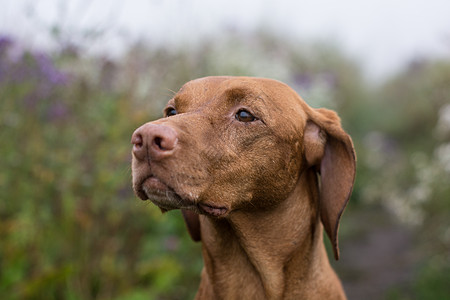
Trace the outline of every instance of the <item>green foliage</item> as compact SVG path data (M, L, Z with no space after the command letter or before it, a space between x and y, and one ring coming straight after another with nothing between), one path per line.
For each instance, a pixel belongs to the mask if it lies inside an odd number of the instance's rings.
M192 292L198 281L200 250L187 237L180 217L161 216L158 209L137 201L131 190L130 159L130 136L134 129L157 114L153 110L142 111L127 90L119 91L108 90L101 86L101 81L87 80L87 74L66 73L56 66L56 62L68 69L82 61L60 54L53 57L26 53L14 64L2 56L2 66L11 63L0 85L1 139L0 182L0 236L2 243L0 250L0 299L110 299L135 292L135 287L142 286L141 295L165 295L169 298L179 298L180 289L172 289L172 285L180 285ZM45 60L40 66L42 56Z
M418 299L447 299L450 294L450 287L448 283L450 282L450 264L449 259L447 254L447 257L434 257L428 261L425 267L421 271L421 273L417 281L417 286L415 287L415 291Z
M377 118L373 123L372 131L361 137L363 143L359 153L362 182L361 197L367 202L381 203L393 212L401 221L413 227L417 235L415 254L421 257L415 280L409 290L418 296L411 298L397 290L392 299L445 299L449 293L448 287L450 262L448 254L450 250L450 102L450 65L449 61L441 61L431 62L424 61L413 63L402 73L390 80L375 93L375 99L365 105L376 113Z

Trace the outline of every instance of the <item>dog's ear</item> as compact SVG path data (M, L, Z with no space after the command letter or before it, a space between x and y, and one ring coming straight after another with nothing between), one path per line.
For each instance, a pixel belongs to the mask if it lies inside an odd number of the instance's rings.
M191 237L193 241L197 242L201 241L200 223L198 214L194 212L189 210L181 209L182 214L188 230L189 234Z
M351 195L355 178L356 168L356 157L352 141L349 135L342 129L339 118L335 112L325 109L311 109L304 133L304 146L306 162L310 166L316 168L320 175L320 198L319 203L321 220L326 232L332 243L335 259L339 260L338 235L339 221Z

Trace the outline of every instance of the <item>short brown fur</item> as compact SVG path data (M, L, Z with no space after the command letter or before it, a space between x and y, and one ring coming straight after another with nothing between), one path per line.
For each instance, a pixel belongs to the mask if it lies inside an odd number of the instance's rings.
M339 257L337 234L340 219L351 193L355 176L355 155L351 139L342 129L337 115L331 110L310 108L288 85L273 80L243 77L206 77L186 83L168 104L164 112L170 116L143 125L133 133L133 188L141 199L150 199L163 210L182 209L189 233L194 240L201 240L204 266L196 299L345 299L345 294L338 278L330 266L323 242L323 227L332 243L335 259ZM250 121L239 119L238 113L244 110L256 118Z

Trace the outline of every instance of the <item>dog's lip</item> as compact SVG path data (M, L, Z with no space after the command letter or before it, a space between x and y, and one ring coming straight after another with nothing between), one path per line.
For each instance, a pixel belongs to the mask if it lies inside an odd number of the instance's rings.
M195 212L215 217L225 217L229 211L228 207L214 205L208 202L202 202L197 204L191 200L182 198L176 191L153 175L149 176L144 178L139 185L136 193L139 198L143 200L147 200L149 199L156 205L163 209L168 210L179 208L189 209ZM157 200L157 198L167 198L167 193L170 193L177 198L177 203L176 207L168 201Z
M190 208L194 205L194 201L181 197L175 190L153 175L150 175L142 180L138 186L137 193L138 197L143 200L149 200L159 207L167 210L179 208Z
M155 192L164 192L170 189L169 188L169 187L160 180L157 178L153 176L148 176L150 177L145 178L142 183L141 185L141 189L144 190L144 188L147 190ZM143 192L146 193L146 191Z
M207 203L199 203L198 205L201 211L206 214L216 217L221 217L225 216L228 212L228 208L227 208L223 206L218 206Z

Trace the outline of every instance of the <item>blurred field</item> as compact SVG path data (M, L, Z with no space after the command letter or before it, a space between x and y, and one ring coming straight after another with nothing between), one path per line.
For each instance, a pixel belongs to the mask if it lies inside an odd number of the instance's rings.
M358 172L355 189L341 226L342 261L334 263L350 296L371 299L447 299L450 295L450 118L450 60L413 62L402 72L378 86L367 82L355 61L341 53L336 46L324 44L298 44L262 33L249 36L231 35L190 48L168 49L135 44L119 59L89 55L76 45L62 45L57 51L47 52L23 49L21 41L0 34L0 299L192 299L195 293L202 264L199 245L190 242L179 212L163 214L151 204L139 200L132 194L130 168L130 137L134 129L144 122L160 117L163 105L185 81L208 75L244 75L275 78L291 85L313 107L326 107L336 110L342 118L344 127L353 137L358 156Z

